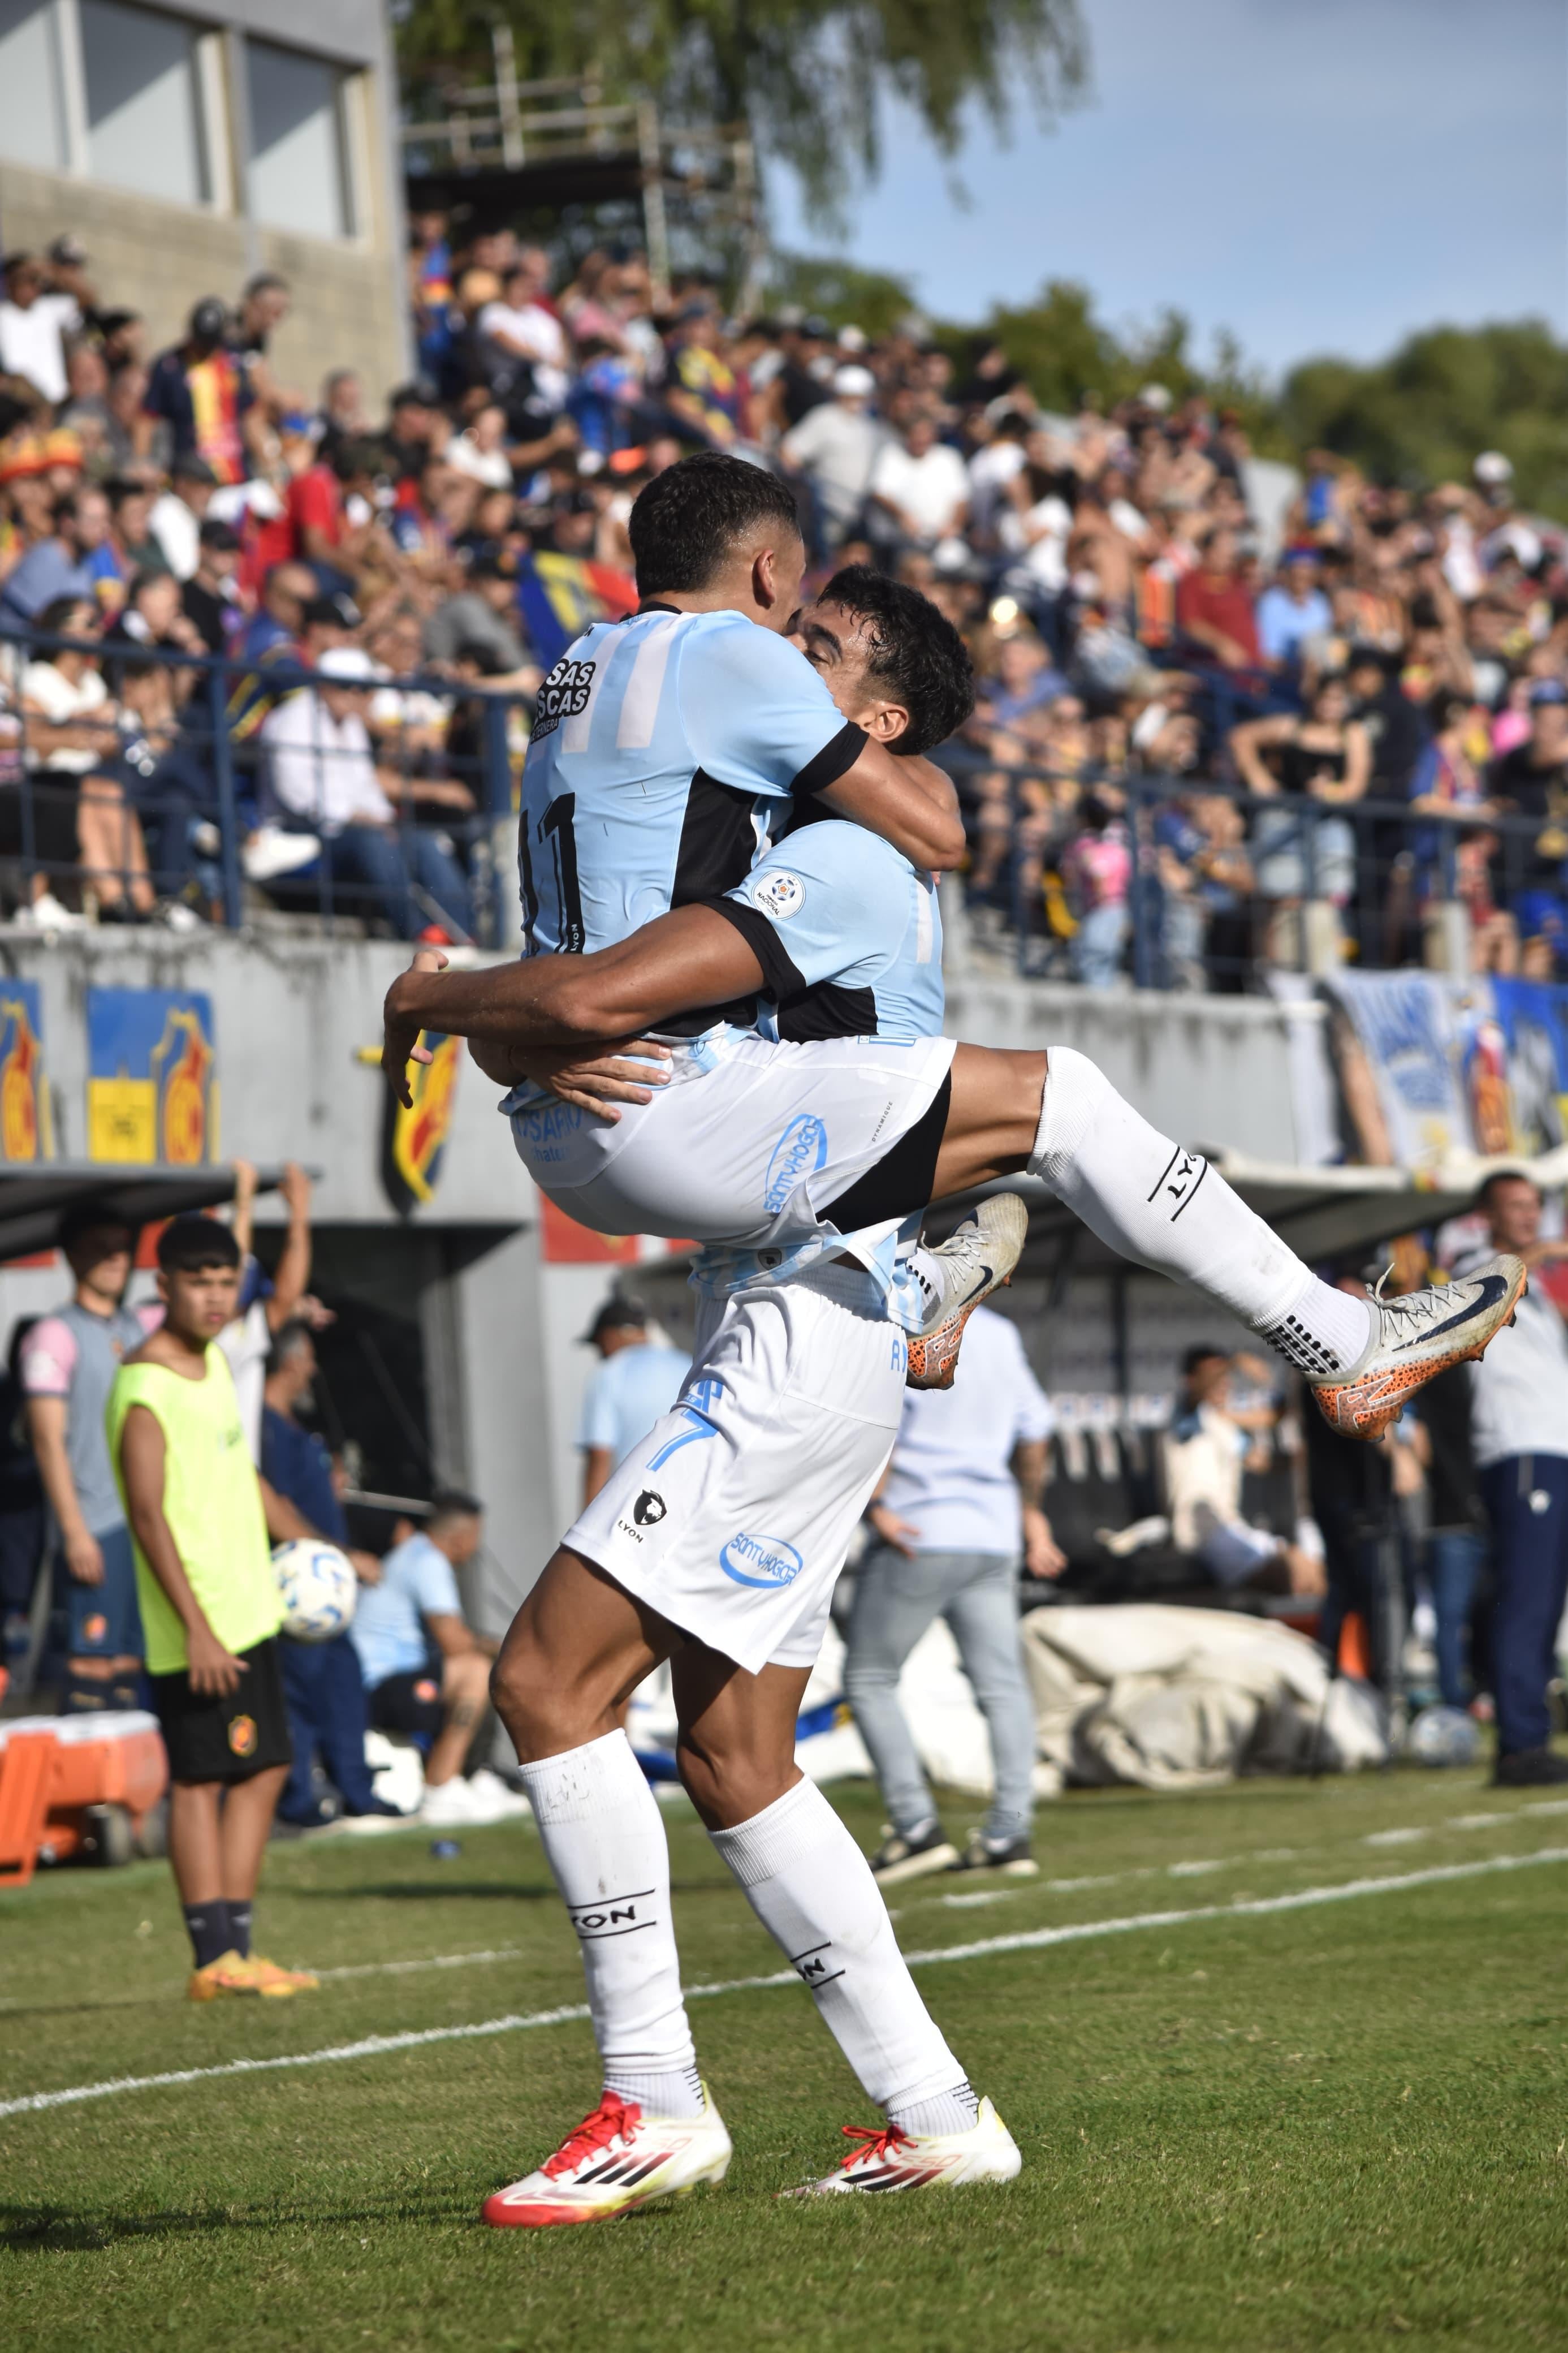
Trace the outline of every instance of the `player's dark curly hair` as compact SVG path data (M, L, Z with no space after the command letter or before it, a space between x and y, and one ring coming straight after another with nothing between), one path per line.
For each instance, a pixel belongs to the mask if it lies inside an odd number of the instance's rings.
M652 478L631 507L628 528L639 595L645 598L665 592L692 592L707 587L736 543L761 527L801 537L795 498L781 480L761 468L719 451L702 451L683 459Z
M974 678L969 654L957 630L928 598L916 590L867 565L841 567L819 593L818 603L838 605L857 617L874 649L868 664L868 677L909 709L909 726L903 735L887 744L892 754L908 756L921 754L947 740L969 718L974 704Z

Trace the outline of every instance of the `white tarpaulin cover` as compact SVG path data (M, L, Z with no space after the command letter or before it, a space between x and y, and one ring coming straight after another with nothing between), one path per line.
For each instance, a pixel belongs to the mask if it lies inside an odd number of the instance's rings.
M1079 1786L1129 1783L1158 1790L1217 1787L1242 1771L1352 1770L1387 1761L1389 1749L1379 1701L1365 1684L1331 1677L1323 1656L1307 1638L1281 1624L1229 1612L1153 1604L1037 1609L1022 1621L1025 1650L1036 1704L1041 1759Z

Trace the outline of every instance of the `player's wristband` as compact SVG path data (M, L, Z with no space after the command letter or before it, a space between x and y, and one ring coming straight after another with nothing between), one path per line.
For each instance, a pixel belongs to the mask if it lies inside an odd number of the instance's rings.
M868 739L865 730L853 722L847 722L795 776L790 789L795 798L810 797L831 786L857 762Z

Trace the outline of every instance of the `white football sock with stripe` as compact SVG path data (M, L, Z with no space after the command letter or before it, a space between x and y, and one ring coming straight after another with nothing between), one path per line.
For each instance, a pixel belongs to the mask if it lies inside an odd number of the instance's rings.
M1036 1147L1026 1164L1100 1238L1123 1257L1202 1291L1309 1374L1346 1370L1363 1354L1375 1326L1366 1302L1322 1283L1203 1157L1162 1135L1116 1092L1095 1064L1075 1050L1051 1047Z
M519 1768L547 1858L579 1937L593 2025L606 2086L660 2117L700 2116L703 2105L682 1993L671 1914L668 1847L660 1810L622 1731L618 1730L582 1746Z
M902 2126L911 2111L963 2120L918 2129L964 2129L974 2121L976 2105L963 2071L924 2006L897 1943L881 1892L855 1841L816 1785L805 1778L761 1813L735 1828L710 1832L712 1840L759 1917L814 1995L819 2011L868 2097Z

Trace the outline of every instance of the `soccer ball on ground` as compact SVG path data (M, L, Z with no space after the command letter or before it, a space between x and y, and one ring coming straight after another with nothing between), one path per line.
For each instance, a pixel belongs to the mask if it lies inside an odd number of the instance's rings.
M284 1631L294 1640L308 1642L327 1641L344 1630L353 1616L357 1585L353 1566L340 1548L311 1538L285 1542L274 1549L272 1558L284 1609Z

